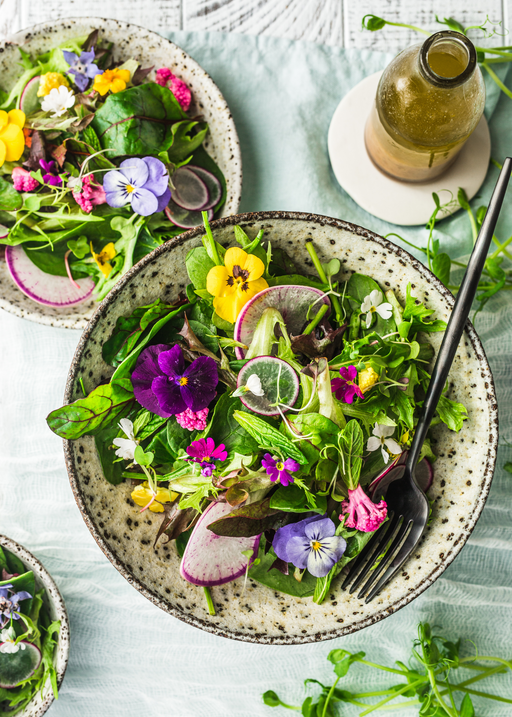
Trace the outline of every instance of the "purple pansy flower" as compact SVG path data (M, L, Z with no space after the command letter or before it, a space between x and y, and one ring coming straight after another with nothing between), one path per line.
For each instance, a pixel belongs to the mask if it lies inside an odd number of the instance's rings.
M266 453L261 461L263 467L264 467L272 482L276 482L279 478L281 485L286 486L294 482L294 478L291 473L300 470L300 464L294 460L289 458L283 461L277 457L275 458L268 453Z
M3 623L2 627L11 619L19 620L19 615L20 609L19 602L23 600L32 598L31 594L25 591L14 593L12 589L12 584L9 584L0 586L0 616L7 618Z
M125 160L120 164L119 170L110 170L105 175L103 183L107 203L112 207L119 208L131 203L133 211L142 216L148 216L165 209L170 199L169 177L164 163L153 157L146 157L142 159L133 157Z
M86 89L90 79L94 78L97 74L101 74L102 70L97 67L93 62L95 55L94 47L88 52L83 51L79 57L76 53L64 50L63 53L65 61L70 65L70 69L66 73L74 75L74 82L82 93Z
M195 441L185 449L190 458L185 460L191 460L197 463L201 464L201 474L206 477L211 477L215 468L215 463L212 461L225 461L228 455L224 444L220 444L216 447L213 439L210 437Z
M334 378L331 382L331 388L338 400L348 404L352 404L354 399L355 395L364 400L364 395L356 382L357 378L357 370L355 366L351 365L350 366L340 368L341 378Z
M48 162L44 159L40 159L39 162L41 168L45 173L43 177L44 182L52 186L62 186L62 180L55 169L55 161L52 160Z
M318 578L325 577L336 563L342 558L346 548L346 541L340 536L335 535L336 528L332 520L325 515L315 515L298 522L287 525L277 530L273 540L272 546L277 557L286 562L290 562L300 569L306 568L313 576Z
M172 347L162 344L147 347L141 353L131 377L135 398L141 406L162 417L167 417L181 413L189 408L194 412L200 411L208 406L215 396L218 380L217 365L211 357L201 356L187 366L180 346L177 344Z

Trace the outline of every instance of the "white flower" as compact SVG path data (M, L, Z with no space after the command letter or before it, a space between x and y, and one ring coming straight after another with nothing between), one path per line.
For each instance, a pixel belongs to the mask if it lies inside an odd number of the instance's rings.
M131 420L124 418L119 422L119 426L128 438L115 438L112 443L119 448L115 453L118 457L131 461L137 464L134 455L135 450L140 443L135 439L133 429L133 424Z
M366 329L370 328L372 320L373 313L377 313L382 319L386 320L390 318L392 314L392 307L390 303L384 301L384 297L381 291L376 289L364 298L363 302L361 305L361 312L362 314L366 313Z
M0 653L7 654L12 654L17 653L20 649L22 650L26 649L26 645L22 642L16 644L16 634L13 628L10 627L5 629L0 632L0 644Z
M69 109L75 105L75 98L73 92L67 87L62 85L57 88L51 89L50 93L43 98L41 106L44 112L53 112L52 117L59 117L65 113Z
M246 385L246 389L250 392L257 396L264 396L264 392L262 388L261 380L257 374L251 374L248 378Z
M368 439L367 446L367 451L376 451L380 446L384 462L387 466L389 459L389 454L385 449L386 446L390 453L397 455L402 453L402 448L395 440L389 437L394 433L395 427L382 424L376 424L373 429L373 436Z

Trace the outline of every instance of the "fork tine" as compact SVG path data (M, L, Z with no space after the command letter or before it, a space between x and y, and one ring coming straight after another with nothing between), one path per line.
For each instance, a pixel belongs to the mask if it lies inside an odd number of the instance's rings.
M406 523L402 522L400 529L395 537L391 546L386 556L378 567L373 575L369 579L358 594L357 598L362 599L369 589L377 582L384 571L385 571L404 544L412 528L413 522L414 521L410 520Z
M375 551L375 547L380 544L381 540L380 530L377 530L370 540L351 565L348 573L340 588L344 590L354 578L365 563L368 557L372 558ZM389 526L393 519L394 513L390 511L388 515L389 517L389 522L386 529L386 535L389 529Z
M353 594L362 583L371 571L375 561L382 552L387 552L387 549L395 538L397 533L401 526L400 516L397 516L395 520L391 520L388 525L387 529L381 539L376 546L375 549L351 587L350 590L350 594Z

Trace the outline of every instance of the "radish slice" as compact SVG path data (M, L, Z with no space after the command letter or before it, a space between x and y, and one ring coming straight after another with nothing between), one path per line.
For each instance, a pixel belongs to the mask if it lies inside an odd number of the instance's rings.
M209 201L203 208L203 210L215 207L221 199L222 193L222 186L216 176L204 168L193 165L187 165L187 168L194 172L205 184L209 193Z
M404 473L408 452L406 450L398 457L377 476L371 483L368 488L370 495L374 501L380 498L385 492L390 483L402 477ZM416 467L414 475L416 481L421 490L426 493L433 483L434 473L432 465L427 459L423 459Z
M164 211L167 217L172 223L181 228L187 229L202 225L203 221L201 211L191 211L184 209L178 205L171 199ZM208 220L210 221L213 217L213 210L209 209L208 211Z
M241 551L253 550L253 557L256 557L261 535L246 538L218 536L208 529L208 525L228 515L234 508L227 503L218 501L211 504L204 512L199 519L186 546L180 568L180 573L183 578L194 585L210 587L227 583L245 574L248 560Z
M419 487L426 493L429 489L433 483L434 473L432 465L425 457L417 466L415 472L415 479Z
M276 357L262 356L250 360L243 366L238 375L237 384L238 388L251 384L250 376L255 376L260 379L263 395L259 396L250 390L240 396L241 402L252 411L260 415L273 416L281 415L276 405L278 401L283 413L288 409L284 406L293 406L299 396L300 382L297 374L288 363Z
M7 246L5 254L7 266L14 281L20 290L37 303L53 307L69 307L81 303L90 297L95 287L94 281L88 276L77 280L78 288L72 284L67 277L52 275L44 272L33 263L27 255L22 246Z
M269 307L277 309L281 314L285 322L289 334L297 335L301 334L308 321L316 314L322 303L330 307L330 301L323 291L315 288L299 285L285 285L266 288L255 295L243 308L237 319L234 330L234 340L244 344L250 346L255 329L264 310ZM236 347L235 352L238 359L243 359L245 355L243 348Z
M173 174L172 179L174 187L174 191L172 191L172 198L177 205L187 210L198 211L210 206L209 201L210 198L207 186L203 180L196 174L186 167L182 167Z
M5 226L0 224L0 240L3 239L7 238L7 237L9 233L9 228Z
M28 115L41 109L40 99L38 98L37 94L40 84L40 76L35 76L29 80L22 92L19 103L19 109L23 111L27 115Z
M15 687L21 682L30 678L38 668L42 659L40 650L33 644L26 641L20 641L18 651L14 653L4 652L0 649L0 688L9 689Z

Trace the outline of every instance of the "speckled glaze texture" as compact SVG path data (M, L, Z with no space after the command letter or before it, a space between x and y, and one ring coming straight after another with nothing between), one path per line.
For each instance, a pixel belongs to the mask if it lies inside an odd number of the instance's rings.
M221 212L222 218L236 213L239 206L242 187L242 175L241 152L236 128L229 108L219 89L207 73L181 48L157 34L135 25L111 19L91 18L84 17L41 24L15 34L0 43L0 87L8 91L14 84L20 73L18 45L30 53L42 53L74 37L88 35L93 29L100 28L100 36L114 43L114 58L123 61L131 57L138 59L144 67L155 66L149 78L153 80L158 67L167 66L191 88L194 102L191 108L192 115L202 115L210 128L203 146L223 171L227 185L227 198ZM47 325L78 329L83 329L93 314L97 303L93 300L68 309L47 307L31 300L16 287L9 273L2 253L0 260L0 307L18 316Z
M92 437L64 443L65 457L74 494L85 521L102 550L124 577L151 601L174 616L214 634L250 642L292 644L318 641L345 635L379 621L413 600L439 577L465 544L482 510L489 491L495 463L498 434L497 406L491 373L478 336L470 323L459 347L450 378L450 395L468 406L469 419L457 435L438 425L435 429L435 480L429 496L434 500L434 518L418 548L401 573L369 606L340 589L340 579L334 582L324 605L315 605L311 598L299 600L279 593L249 580L244 593L241 579L211 590L218 614L214 618L208 615L202 590L185 582L179 577L179 560L174 544L153 543L160 518L140 512L130 499L130 486L111 487L103 477ZM311 238L323 262L338 256L348 277L354 271L370 274L384 289L393 288L403 302L409 281L416 295L446 321L454 301L452 294L418 261L399 247L363 228L328 217L292 212L261 212L225 218L211 224L215 238L225 246L233 241L233 225L239 223L251 237L264 228L265 239L289 252L304 269L312 267L304 243ZM65 399L66 404L80 395L79 381L82 377L87 391L108 380L112 370L102 361L101 346L111 333L118 317L128 315L134 308L159 298L172 301L188 282L184 260L189 250L200 244L203 229L194 229L149 254L123 278L95 312L79 343L68 377ZM433 334L434 347L438 349L442 336Z
M38 559L33 556L28 550L13 540L0 534L0 546L10 551L20 559L28 570L33 570L37 589L45 588L45 603L52 621L60 620L61 625L54 660L57 676L57 683L60 690L68 664L70 639L69 621L64 601L53 579ZM54 700L53 692L49 681L47 681L42 694L38 693L19 715L19 717L40 717L47 712Z

